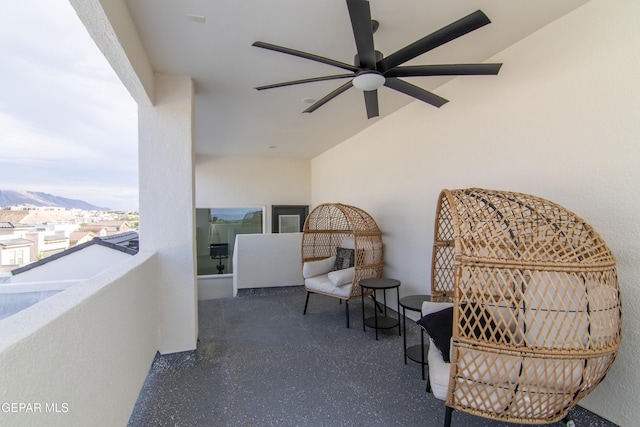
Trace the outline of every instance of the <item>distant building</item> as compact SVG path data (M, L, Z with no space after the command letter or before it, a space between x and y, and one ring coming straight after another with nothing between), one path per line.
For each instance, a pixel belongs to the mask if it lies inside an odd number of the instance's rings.
M100 225L87 225L79 228L78 232L89 232L94 234L99 237L104 237L108 235L108 228L104 226Z
M24 233L31 229L33 226L16 222L4 221L5 222L0 221L0 236L7 235L17 236L18 235L22 237L24 236Z
M123 239L118 235L123 235L130 231L131 225L127 220L108 220L107 216L98 217L98 221L79 228L79 213L88 214L88 211L72 211L59 208L53 208L37 209L23 206L23 210L0 210L0 272L8 272L59 253L76 246L84 244L97 237L105 238L112 235L118 239ZM134 237L131 248L137 249L137 232Z
M31 252L35 242L26 238L31 226L25 224L9 222L0 222L0 272L7 272L31 262Z
M63 211L67 210L66 208L57 206L37 206L29 204L25 204L21 205L16 205L10 206L3 208L12 211L27 211L31 210L38 211Z
M99 236L91 231L75 231L70 233L69 238L69 242L70 248L87 242Z
M49 257L60 252L64 251L70 247L70 239L63 234L54 234L52 235L43 235L40 247L38 248L39 250L38 256Z
M127 231L131 228L131 224L129 222L120 220L120 221L117 220L113 221L100 221L93 224L97 226L104 226L107 230L107 235L112 235L122 233Z
M24 211L29 210L33 208L33 206L19 205L15 205L17 206L10 206L5 208L12 211Z
M6 239L0 239L0 271L5 272L24 265L30 262L30 257L31 249L34 244L33 241L22 238L8 238Z

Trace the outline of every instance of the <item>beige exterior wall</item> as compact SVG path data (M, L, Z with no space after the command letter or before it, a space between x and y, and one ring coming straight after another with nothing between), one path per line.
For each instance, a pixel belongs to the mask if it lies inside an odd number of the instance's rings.
M544 197L571 209L596 228L617 257L624 312L623 341L621 351L608 377L581 405L620 425L635 425L640 418L636 395L640 394L640 374L636 366L636 355L640 350L640 337L635 330L640 321L640 263L640 199L637 188L640 178L640 49L640 3L633 0L610 1L594 0L487 61L505 63L498 77L459 77L435 91L451 101L439 110L417 101L329 151L312 160L312 205L333 200L358 205L371 213L383 231L385 246L385 275L402 280L401 295L428 293L436 200L441 188L479 187L517 191Z
M30 246L25 246L21 247L12 247L0 249L0 272L9 272L14 269L23 266L29 262L30 252ZM21 259L23 263L17 263L15 262Z

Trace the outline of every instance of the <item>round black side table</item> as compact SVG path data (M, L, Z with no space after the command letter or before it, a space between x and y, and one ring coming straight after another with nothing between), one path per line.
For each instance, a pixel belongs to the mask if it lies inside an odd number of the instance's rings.
M411 295L400 299L399 303L402 308L402 312L404 335L404 363L407 364L407 358L416 362L421 363L422 371L422 379L425 380L425 366L428 364L426 356L428 351L429 345L424 345L424 329L421 328L421 344L407 347L406 313L406 310L414 311L420 313L422 308L422 303L431 300L431 295Z
M361 280L359 284L363 288L361 294L363 318L363 331L366 331L365 325L376 329L376 340L378 340L378 329L388 329L398 326L399 335L401 335L400 315L399 292L399 287L401 283L399 280L387 278L371 278ZM373 297L377 305L376 294L377 290L383 290L384 306L384 316L379 317L375 305L374 308L374 316L365 319L364 300L365 289L370 289L374 292ZM387 316L386 293L386 289L395 289L396 289L398 305L397 314L398 312L398 319Z

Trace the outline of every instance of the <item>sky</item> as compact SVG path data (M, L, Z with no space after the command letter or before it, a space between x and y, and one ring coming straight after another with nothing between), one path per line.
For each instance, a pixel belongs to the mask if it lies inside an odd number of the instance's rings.
M121 210L138 210L137 106L89 35L67 0L0 0L0 158L0 190L20 190L44 192L63 197L82 200L98 206Z

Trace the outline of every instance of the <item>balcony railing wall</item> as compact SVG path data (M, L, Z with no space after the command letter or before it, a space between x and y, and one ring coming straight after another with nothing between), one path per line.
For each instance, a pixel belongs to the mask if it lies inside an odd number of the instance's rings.
M126 425L150 366L158 347L157 318L157 256L153 253L141 253L93 277L1 321L0 332L0 425L46 426L93 425L98 419L102 425Z

